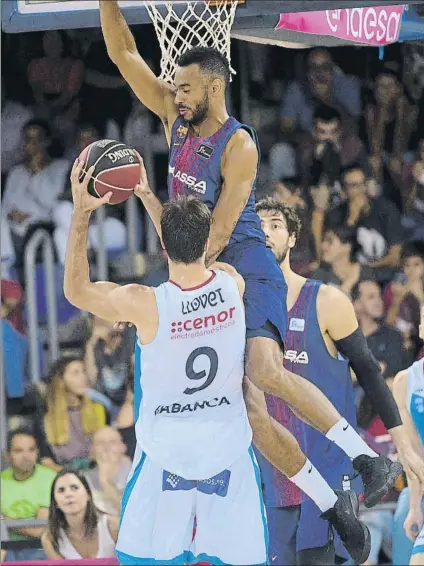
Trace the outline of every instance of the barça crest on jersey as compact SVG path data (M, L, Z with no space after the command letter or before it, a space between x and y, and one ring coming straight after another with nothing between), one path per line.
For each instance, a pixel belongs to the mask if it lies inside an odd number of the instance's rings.
M196 154L206 159L210 158L214 152L214 148L211 147L205 144L200 144L199 148L197 149Z
M180 125L176 131L177 137L182 138L183 138L187 135L188 131L188 127L181 125Z

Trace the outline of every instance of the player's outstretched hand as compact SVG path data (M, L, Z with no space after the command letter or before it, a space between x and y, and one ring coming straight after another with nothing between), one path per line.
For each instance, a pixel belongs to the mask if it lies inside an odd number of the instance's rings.
M147 178L147 174L145 169L143 160L139 153L136 150L136 153L140 162L141 169L140 180L139 184L137 184L134 190L134 194L141 199L147 196L149 196L152 192Z
M71 183L74 208L77 211L88 213L93 211L105 204L109 202L113 192L106 193L103 197L99 198L94 197L88 193L88 184L92 176L94 170L94 166L89 169L83 177L83 164L77 159L75 160L71 173Z

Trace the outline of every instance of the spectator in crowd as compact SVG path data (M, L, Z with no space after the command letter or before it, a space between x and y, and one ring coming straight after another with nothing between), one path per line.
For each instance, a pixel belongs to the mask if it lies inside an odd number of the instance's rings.
M70 465L75 468L88 467L93 433L106 424L107 415L103 406L88 397L88 380L83 361L76 357L63 357L54 363L47 379L47 391L45 395L43 415L39 415L36 424L36 431L41 443L45 437L48 448L42 455L48 465Z
M298 241L298 245L291 252L291 262L295 271L300 274L306 274L310 272L312 264L314 264L316 258L314 241L310 227L310 212L301 182L299 177L283 177L275 184L275 189L272 195L275 199L294 207L302 223L302 229Z
M119 328L108 322L96 317L92 317L91 335L85 346L85 364L90 386L104 394L118 407L124 403L127 393L127 378L134 346L135 330L131 327Z
M2 76L1 85L1 129L2 133L1 152L1 163L2 185L5 180L7 173L24 158L23 147L24 146L22 132L24 125L33 118L33 114L30 109L19 102L7 96L5 82Z
M98 131L92 124L81 124L78 129L76 151L72 158L72 164L68 166L68 173L65 178L64 186L64 192L60 195L59 200L53 211L54 230L53 235L56 249L60 263L64 265L67 243L71 222L73 208L70 178L70 174L74 160L81 152L86 147L92 143L100 139ZM125 205L110 206L105 208L105 217L103 233L100 231L96 215L92 216L88 237L89 245L92 249L97 250L99 245L100 238L103 237L105 245L107 251L125 248L126 244L125 211Z
M84 473L92 490L94 504L99 512L109 515L118 516L120 515L122 497L128 475L132 464L130 459L125 455L126 451L126 447L119 432L113 428L108 426L96 431L93 436L91 455L94 466Z
M352 132L343 132L340 112L333 108L323 105L316 108L314 115L314 126L311 134L307 135L299 145L298 156L303 186L308 187L319 186L322 181L331 188L330 203L330 209L341 202L341 172L354 164L359 164L366 171L368 159L363 145L359 138Z
M50 489L56 474L51 470L37 463L38 457L38 450L36 440L32 433L25 429L17 429L9 434L7 446L7 455L10 467L1 471L1 486L2 490L1 505L2 519L30 519L47 520L50 501ZM25 540L30 541L41 538L44 527L11 527L9 531L10 540ZM35 560L45 558L44 553L36 548L31 548L7 551L7 560Z
M337 110L343 118L358 118L361 112L361 89L360 82L355 78L346 76L334 63L329 50L319 47L314 49L309 53L307 61L307 74L305 82L295 81L290 83L282 102L281 115L283 133L291 134L297 130L311 132L313 125L313 114L317 106L323 104Z
M79 114L79 102L78 95L82 85L84 76L84 66L81 60L70 57L70 51L67 47L68 41L64 31L53 30L45 32L42 41L44 56L31 61L28 67L28 81L33 93L33 97L35 101L35 111L38 118L47 120L54 125L54 129L61 134L63 139L72 139L74 126Z
M24 293L22 288L18 282L10 280L2 279L1 282L1 309L2 319L8 320L19 333L23 334L25 333L24 316Z
M130 147L136 148L142 155L147 145L151 143L151 137L154 129L152 113L140 102L132 90L130 90L130 94L132 102L132 108L123 128L123 141ZM148 61L147 64L153 69L153 64Z
M111 118L116 123L120 132L123 128L126 119L131 110L131 98L127 84L121 76L119 71L109 58L100 30L96 30L91 35L91 40L84 58L85 72L84 81L81 93L81 118L83 122L91 121L103 136Z
M52 213L55 207L68 170L68 163L60 159L52 159L49 153L49 147L51 140L51 131L47 122L34 120L27 123L24 128L25 150L25 162L11 169L7 178L3 200L2 213L10 223L16 254L21 260L25 244L30 235L37 226L51 226Z
M386 268L395 269L399 264L403 231L399 212L392 203L383 197L375 198L370 197L367 190L367 178L366 173L360 165L353 165L345 171L343 177L343 185L347 195L347 201L341 204L337 208L326 214L325 223L328 227L339 226L345 224L351 227L355 227L357 231L357 241L360 247L358 259L361 263L374 268Z
M348 295L350 295L352 288L359 280L372 278L372 269L359 263L356 259L357 246L356 235L356 229L344 225L327 230L324 236L321 249L323 265L321 265L313 275L313 278L323 281L324 283L338 286Z
M283 140L272 147L269 156L272 183L284 174L290 176L298 174L295 147L306 132L312 133L314 125L314 113L318 107L324 105L338 112L343 121L343 127L349 130L353 119L359 116L361 109L360 83L357 79L344 75L342 71L336 67L328 50L324 48L315 48L309 53L307 61L307 74L305 80L296 80L290 83L283 98L281 108L281 125Z
M77 472L67 470L63 470L57 476L52 486L48 528L42 536L42 544L49 560L72 560L100 558L111 558L115 556L114 551L118 533L119 523L117 517L110 517L106 515L99 515L94 504L92 494L86 478Z
M362 136L367 145L374 176L381 184L383 180L384 164L392 175L399 176L402 171L404 155L408 148L409 140L414 129L417 116L416 108L410 102L396 73L386 68L377 76L374 84L373 99L365 108L362 129Z
M386 379L392 378L407 365L407 361L405 354L402 335L395 329L388 326L383 322L384 318L384 306L380 286L372 279L358 281L353 287L351 293L353 303L360 327L366 337L369 348L381 365L383 375Z
M424 304L424 242L412 242L403 246L402 255L402 272L398 273L395 278L385 289L384 298L387 324L396 327L403 335L408 349L414 349L414 343L409 342L416 342L419 334L420 312L420 305Z
M412 164L410 172L406 176L404 189L405 213L403 220L404 225L410 234L410 239L415 240L420 240L424 241L424 139L420 139L416 159Z

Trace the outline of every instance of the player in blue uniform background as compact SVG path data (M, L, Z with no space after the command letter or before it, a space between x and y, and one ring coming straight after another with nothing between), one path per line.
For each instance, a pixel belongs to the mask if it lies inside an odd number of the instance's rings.
M408 478L408 487L402 493L398 501L393 530L393 564L405 564L410 559L409 565L416 566L424 564L424 501L416 478ZM399 373L395 378L393 389L395 398L410 438L416 450L424 456L424 359L420 359L407 369ZM420 338L424 340L424 306L421 306L420 326L419 330ZM398 532L403 528L410 541L404 543L404 537Z
M301 230L300 219L292 207L268 197L257 203L256 210L260 216L268 247L272 249L283 272L288 286L287 303L289 318L285 344L284 365L314 383L328 398L352 426L356 426L356 410L350 365L354 370L358 380L372 400L390 432L398 420L396 405L381 373L378 362L374 359L359 328L352 303L342 291L314 280L304 278L292 271L290 264L290 251L295 246ZM348 558L339 538L330 537L326 522L320 518L320 510L314 502L307 498L285 477L262 457L260 461L264 488L270 535L270 554L277 564L327 564L335 564L335 555L342 559ZM285 402L273 396L267 396L267 405L270 415L287 426L298 439L301 446L333 489L354 489L359 494L362 490L360 478L352 479L354 472L352 461L333 443L296 417ZM365 454L361 459L370 460ZM356 335L355 341L350 337Z
M245 301L247 329L246 375L259 388L284 399L319 430L353 457L358 457L366 451L365 445L354 431L345 429L346 422L314 384L282 368L281 359L287 324L286 285L280 269L271 251L266 248L265 238L254 210L254 189L259 159L256 137L252 129L229 117L226 107L225 96L230 76L229 66L225 57L213 49L197 48L189 50L179 59L174 86L161 82L141 58L132 35L115 0L102 0L100 4L102 29L109 55L142 103L161 118L170 148L170 163L168 185L170 197L174 198L179 194L194 195L206 202L213 211L213 223L207 260L209 264L218 259L234 266L246 281ZM281 458L281 469L303 489L308 488L318 499L322 498L322 484L309 474L310 466L292 434L280 427L276 436L291 458ZM369 467L358 470L367 474L366 480L373 503L393 485L398 470L374 458L371 474ZM162 206L145 183L135 193L141 198L160 235L159 222ZM354 505L341 492L337 498L329 488L326 492L326 509L334 508L336 514L346 516L341 507ZM256 441L264 452L275 447L275 432L264 426L256 431ZM405 456L406 461L424 481L424 474L415 456Z

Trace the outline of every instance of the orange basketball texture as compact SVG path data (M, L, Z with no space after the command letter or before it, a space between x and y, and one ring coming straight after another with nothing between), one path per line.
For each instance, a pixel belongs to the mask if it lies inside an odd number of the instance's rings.
M124 202L133 194L135 186L139 183L141 171L140 163L135 150L118 141L104 139L91 144L84 149L77 159L84 164L83 170L85 174L91 166L95 167L88 185L88 192L93 196L98 198L104 196L107 192L112 192L112 196L108 204L118 204Z

